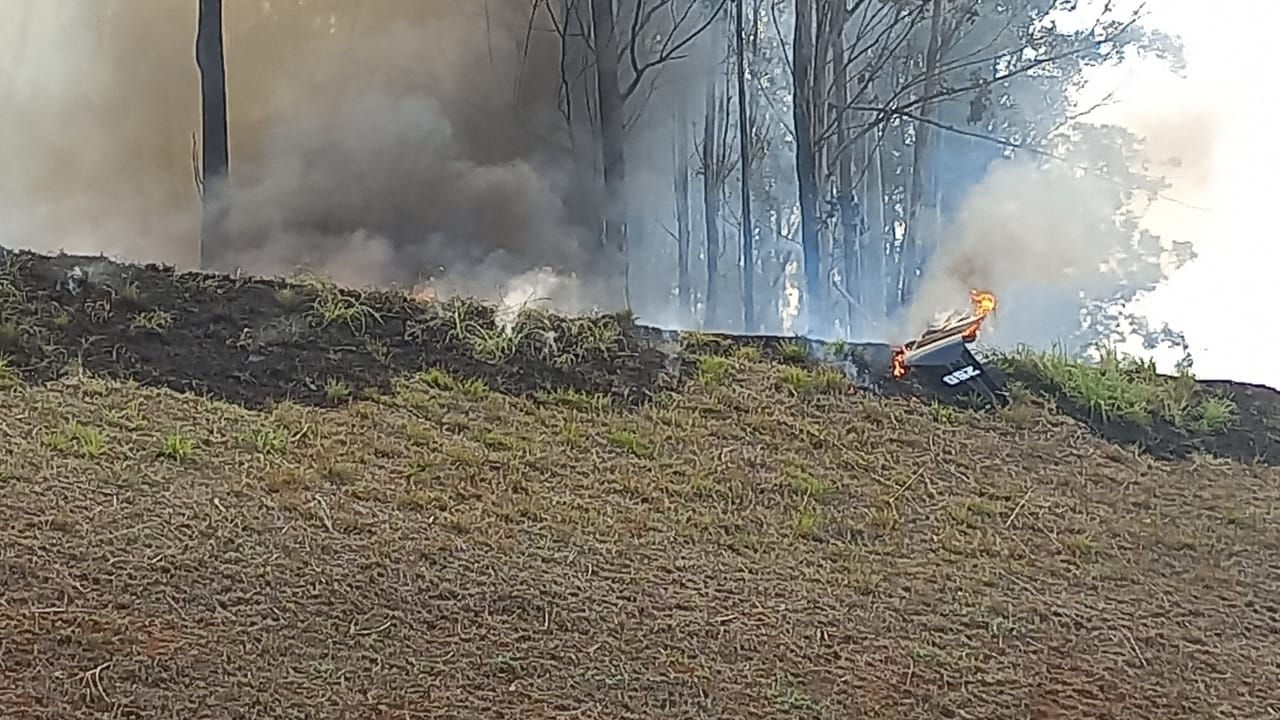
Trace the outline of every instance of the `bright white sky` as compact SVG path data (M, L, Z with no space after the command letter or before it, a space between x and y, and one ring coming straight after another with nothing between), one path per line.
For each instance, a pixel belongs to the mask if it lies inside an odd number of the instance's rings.
M1265 69L1274 67L1276 27L1280 27L1280 0L1148 0L1149 24L1181 37L1186 49L1187 79L1135 63L1093 77L1086 94L1096 97L1117 89L1116 104L1103 108L1093 118L1126 125L1141 134L1148 130L1154 135L1171 122L1200 127L1186 118L1205 117L1200 148L1210 147L1211 155L1196 177L1176 178L1167 200L1159 202L1147 213L1151 230L1166 238L1192 241L1199 256L1136 306L1158 325L1162 320L1185 332L1195 359L1196 376L1261 383L1280 389L1280 325L1271 314L1280 306L1280 245L1275 231L1280 200L1275 174L1280 168L1280 134L1274 121L1280 109L1280 87ZM1174 200L1204 208L1195 211Z

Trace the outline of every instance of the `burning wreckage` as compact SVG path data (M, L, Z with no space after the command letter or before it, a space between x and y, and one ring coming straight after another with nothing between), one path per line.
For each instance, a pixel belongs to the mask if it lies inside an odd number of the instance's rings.
M1004 405L1008 399L1003 374L996 368L988 368L970 351L969 346L976 341L981 326L996 306L996 298L990 291L974 290L970 293L973 307L971 312L960 314L951 313L938 319L917 339L893 348L891 373L893 378L901 380L911 376L923 384L934 385L951 394L958 394L970 389L993 405Z
M710 334L731 344L742 343L759 347L774 347L798 342L806 346L810 359L840 367L862 389L893 395L927 395L958 400L972 394L990 406L1006 405L1008 400L1004 375L999 367L984 364L968 347L976 341L984 322L996 307L996 297L989 291L975 290L970 292L973 308L965 313L952 313L939 317L918 338L904 344L831 342L798 336ZM634 329L655 348L677 357L681 346L679 330L637 324Z

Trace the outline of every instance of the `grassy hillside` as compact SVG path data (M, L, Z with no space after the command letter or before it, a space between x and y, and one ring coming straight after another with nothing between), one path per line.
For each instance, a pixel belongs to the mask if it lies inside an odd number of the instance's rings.
M103 265L68 288L66 271L88 260L8 255L0 281L0 639L0 704L4 717L536 718L1262 717L1280 711L1275 556L1280 545L1273 392L1160 377L1124 362L1089 369L1030 354L1002 361L1019 384L1010 408L985 412L942 403L909 384L875 379L874 349L827 349L856 362L857 383L797 343L654 337L619 316L577 320L526 314L509 333L478 303L416 304L390 294L353 294L312 281L294 285Z

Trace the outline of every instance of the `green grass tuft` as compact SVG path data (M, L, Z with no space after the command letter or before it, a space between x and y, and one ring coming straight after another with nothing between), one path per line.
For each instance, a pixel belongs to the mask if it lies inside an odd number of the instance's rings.
M102 434L98 429L76 422L72 422L46 437L46 445L55 451L79 455L86 458L97 458L105 453L105 444Z
M195 440L176 432L166 435L162 440L162 446L159 453L161 457L181 463L191 459L195 451Z
M706 386L715 386L722 385L731 375L733 371L733 362L727 358L715 355L704 355L698 356L697 369L697 379Z
M312 286L318 292L311 308L311 316L316 319L321 327L336 324L346 325L353 333L364 334L370 322L381 323L382 315L371 306L365 302L363 293L353 296L334 285L323 282L315 282Z
M350 399L353 393L349 385L343 380L336 378L330 378L326 380L324 387L325 399L332 403L339 403Z
M1124 420L1148 427L1157 418L1183 429L1207 433L1220 432L1230 426L1236 410L1230 400L1209 394L1199 389L1194 378L1187 373L1171 377L1159 375L1152 361L1124 355L1112 348L1105 348L1097 362L1074 361L1059 350L1047 351L1019 350L1004 357L1005 362L1014 368L1023 368L1038 376L1091 415L1105 422Z
M679 341L681 348L692 354L714 353L723 349L728 342L723 338L699 331L687 331L679 334Z
M626 450L632 454L642 458L651 458L656 454L653 447L633 432L626 430L616 430L608 433L605 437L611 445Z
M805 344L794 340L783 341L779 346L779 352L783 360L790 363L800 363L807 359L809 355L809 349Z
M610 400L607 396L585 392L570 388L559 388L553 390L536 393L535 398L541 402L565 407L584 412L602 412L610 406Z

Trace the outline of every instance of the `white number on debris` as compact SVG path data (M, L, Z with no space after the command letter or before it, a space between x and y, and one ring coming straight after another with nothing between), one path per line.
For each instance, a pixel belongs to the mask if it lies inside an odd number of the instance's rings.
M942 377L943 382L949 386L954 386L981 374L981 370L971 365L969 365Z

